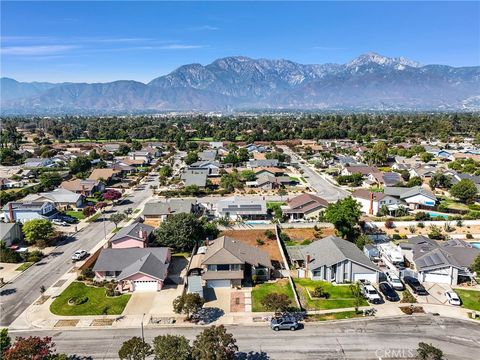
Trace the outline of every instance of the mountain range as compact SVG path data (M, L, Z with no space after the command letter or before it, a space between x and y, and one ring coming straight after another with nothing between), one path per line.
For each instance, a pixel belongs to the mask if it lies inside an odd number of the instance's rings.
M401 111L448 110L480 111L480 66L464 67L454 67L443 65L423 65L402 57L392 58L368 52L345 64L313 64L307 65L284 60L253 59L241 56L221 58L207 65L195 64L184 65L168 74L154 79L147 84L129 80L122 80L106 83L67 83L21 82L8 78L1 78L0 89L2 114L103 113L161 111L228 111L252 109L305 110L397 110Z

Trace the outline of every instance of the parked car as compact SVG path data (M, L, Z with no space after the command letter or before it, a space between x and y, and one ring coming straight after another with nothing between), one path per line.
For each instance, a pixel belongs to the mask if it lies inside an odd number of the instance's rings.
M72 260L75 261L79 261L84 259L88 255L87 251L83 250L77 250L72 256Z
M299 325L296 319L291 317L276 317L271 320L271 324L270 325L272 329L276 331L283 330L289 330L294 331L298 329Z
M446 291L445 294L449 303L452 305L459 306L462 304L461 300L457 294L453 291Z
M61 219L53 219L52 222L53 224L61 226L68 226L68 223L65 221Z
M429 294L428 293L424 287L416 278L409 276L408 276L403 279L405 283L406 284L410 287L414 294L425 296Z
M383 282L379 284L379 289L380 291L388 301L395 302L400 300L400 299L397 293L394 289L390 284L386 282Z
M361 286L361 290L363 295L367 300L370 303L375 304L379 304L383 301L380 295L373 285L369 283L362 283Z
M404 291L404 284L396 274L389 272L387 272L386 275L387 281L391 286L393 289L402 291L403 289Z

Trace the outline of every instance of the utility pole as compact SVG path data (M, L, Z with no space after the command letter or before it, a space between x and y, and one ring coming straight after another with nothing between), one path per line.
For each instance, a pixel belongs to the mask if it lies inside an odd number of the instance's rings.
M142 341L143 345L145 345L144 334L144 330L143 323L145 314L144 312L142 316L141 327L141 333ZM142 349L142 352L143 360L145 360L145 353Z

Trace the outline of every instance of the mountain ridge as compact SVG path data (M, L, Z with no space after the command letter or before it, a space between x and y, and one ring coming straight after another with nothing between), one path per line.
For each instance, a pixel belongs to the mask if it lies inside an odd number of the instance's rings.
M130 80L120 80L104 83L77 83L19 82L10 78L1 78L1 98L2 112L18 113L27 112L38 113L56 111L104 111L179 110L220 111L249 108L276 109L335 109L354 108L366 110L444 110L448 109L467 110L478 110L478 97L480 93L480 66L462 67L453 67L445 65L423 65L403 57L388 57L373 53L366 53L344 64L303 64L284 59L254 59L244 56L231 56L218 59L206 65L195 63L183 65L165 75L157 77L146 83Z

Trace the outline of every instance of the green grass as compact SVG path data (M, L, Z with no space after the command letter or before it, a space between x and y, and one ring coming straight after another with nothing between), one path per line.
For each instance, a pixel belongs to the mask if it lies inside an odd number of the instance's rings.
M300 179L303 183L307 183L307 182L304 177L300 177Z
M293 279L296 287L301 299L302 305L308 310L320 310L355 307L355 300L351 292L349 285L334 285L330 283L322 281L318 281L307 279ZM312 300L307 293L307 288L312 295L316 286L322 286L325 292L329 294L329 299L319 299ZM360 306L367 306L368 302L363 298Z
M468 211L469 209L469 207L465 204L449 199L445 199L440 202L440 206L444 206L448 209L460 211Z
M320 321L337 320L348 319L352 318L363 317L363 313L361 312L358 313L353 310L351 311L347 311L337 312L325 314L320 314L308 315L307 317L307 321Z
M295 182L300 183L300 179L296 177L290 176L289 178L290 180Z
M92 197L87 197L86 200L87 202L91 202L95 204L100 201L96 198Z
M140 212L141 210L137 208L137 210L136 208L133 212L134 214Z
M79 282L73 282L63 291L61 295L54 300L50 307L50 311L55 315L68 316L97 315L104 315L104 309L108 307L107 315L118 315L122 313L131 296L132 295L126 294L116 297L107 297L105 288L100 288L87 286L83 283ZM72 306L68 304L69 299L76 297L87 297L88 301L83 304Z
M118 228L114 228L112 231L113 234L115 234L123 228L121 227L116 227Z
M464 307L468 309L479 311L480 311L480 291L470 290L458 289L454 289L454 291L458 294L462 301Z
M267 209L272 210L273 210L278 207L285 205L286 205L286 202L278 201L271 201L267 202Z
M172 256L177 257L183 257L187 258L191 255L190 254L189 252L180 252L172 254Z
M88 219L87 222L95 222L101 215L101 213L97 213L95 214Z
M275 293L286 294L291 300L292 306L295 306L295 303L293 291L287 279L283 279L278 281L274 283L267 283L259 284L254 287L252 291L252 312L260 312L267 311L260 302L267 294L271 293Z
M15 269L15 271L20 271L22 272L29 268L29 267L35 263L32 262L25 262Z
M82 211L75 211L71 210L73 211L67 211L66 214L68 216L75 218L80 221L86 218Z

